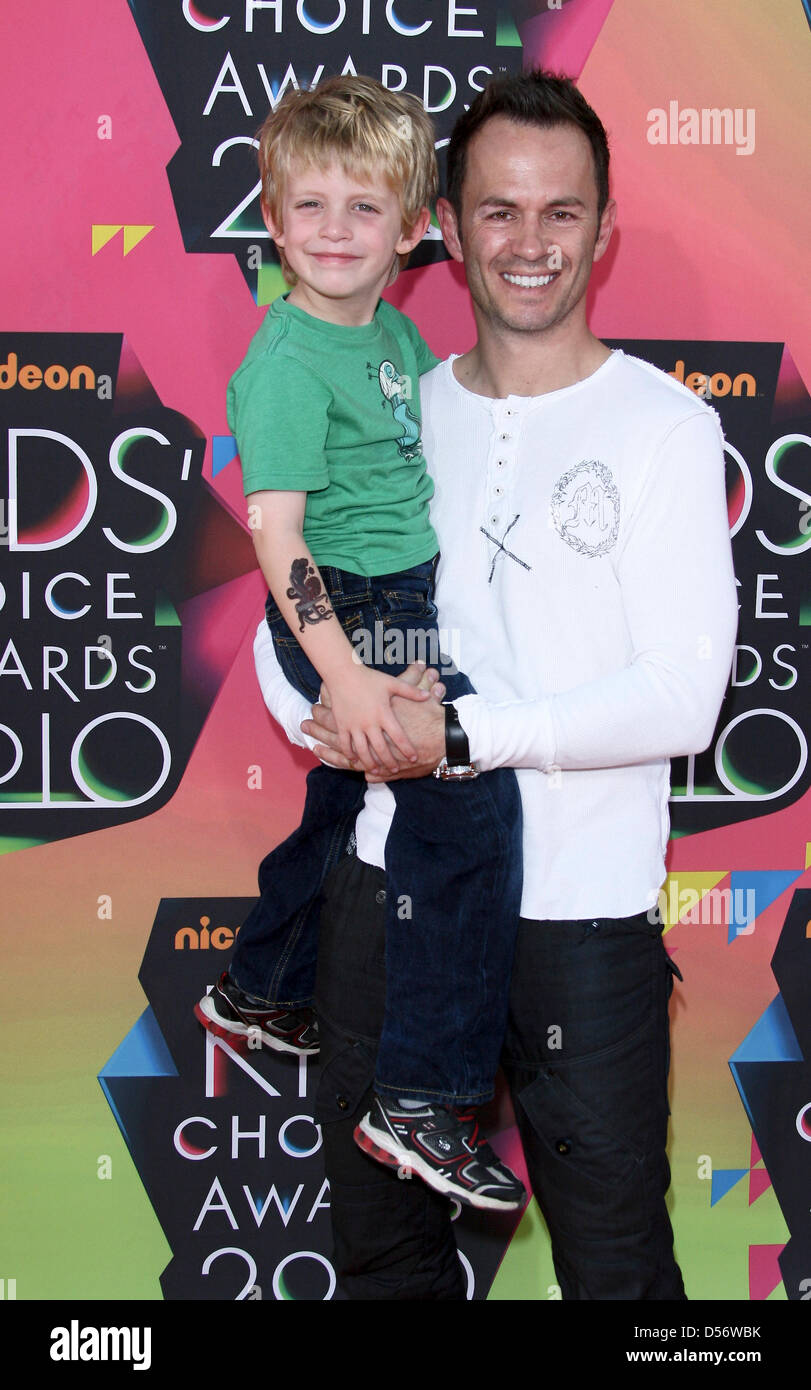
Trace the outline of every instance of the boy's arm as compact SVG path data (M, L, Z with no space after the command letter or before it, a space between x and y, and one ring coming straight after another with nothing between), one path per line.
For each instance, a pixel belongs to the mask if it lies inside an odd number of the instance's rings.
M339 731L341 752L347 757L356 757L368 772L381 768L397 769L384 734L409 762L417 755L393 713L390 702L393 695L402 693L395 678L364 668L338 622L317 567L303 537L306 492L265 490L248 494L253 518L252 531L257 557L268 587L292 633L328 688Z

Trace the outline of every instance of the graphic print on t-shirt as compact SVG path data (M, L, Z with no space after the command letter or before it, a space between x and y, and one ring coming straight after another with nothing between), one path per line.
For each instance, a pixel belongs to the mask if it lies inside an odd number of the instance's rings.
M555 528L566 543L581 554L592 557L606 554L616 542L619 527L620 507L619 492L609 469L597 461L591 460L582 462L564 473L556 484L552 494L550 505Z
M395 421L403 430L402 436L396 441L398 451L407 462L421 453L421 422L409 408L408 401L410 394L408 378L400 374L391 360L383 360L377 368L367 362L370 378L376 376L385 401L391 407Z

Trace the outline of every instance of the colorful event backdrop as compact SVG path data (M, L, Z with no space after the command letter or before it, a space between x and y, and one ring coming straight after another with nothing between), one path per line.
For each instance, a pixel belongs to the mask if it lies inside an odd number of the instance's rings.
M498 0L229 0L30 0L0 13L4 102L0 396L3 430L0 777L5 962L2 1294L19 1299L332 1298L328 1204L311 1104L317 1069L232 1052L202 1035L190 1006L216 976L251 897L259 857L298 822L308 758L288 748L261 706L250 651L263 595L244 518L238 459L225 422L224 386L282 281L259 220L253 134L282 89L337 71L364 71L419 94L436 119L439 142L488 74L539 62L577 77L610 132L620 228L590 291L594 331L672 373L719 409L727 434L729 503L742 617L733 679L711 750L674 766L670 874L663 896L668 946L686 978L673 1007L672 1209L678 1252L692 1299L811 1299L811 1027L811 828L808 755L808 643L811 632L808 273L803 197L808 178L810 16L802 0ZM465 1215L458 1234L472 1298L546 1300L558 1297L544 1229L534 1204L506 1226ZM441 355L470 345L473 323L462 283L433 229L391 294ZM503 1102L495 1115L500 1150L521 1166L512 1116ZM664 531L660 561L678 573L680 553Z

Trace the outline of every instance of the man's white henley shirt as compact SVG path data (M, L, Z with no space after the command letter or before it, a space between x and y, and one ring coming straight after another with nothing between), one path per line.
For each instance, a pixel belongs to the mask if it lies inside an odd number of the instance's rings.
M524 918L625 917L652 907L663 879L668 834L669 758L703 750L711 739L730 671L737 616L724 483L723 441L717 415L685 387L641 360L616 350L590 377L542 396L493 399L472 393L455 380L451 358L420 379L425 451L436 487L430 514L442 548L436 590L442 643L479 692L455 702L479 769L516 767L524 812ZM310 707L282 678L264 622L255 641L257 670L266 703L293 743L313 747L298 728ZM381 867L394 801L388 786L370 787L356 826L361 859Z

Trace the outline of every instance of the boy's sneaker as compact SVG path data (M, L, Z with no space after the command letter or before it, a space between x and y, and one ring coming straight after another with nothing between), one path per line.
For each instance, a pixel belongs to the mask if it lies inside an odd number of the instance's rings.
M456 1111L429 1104L412 1109L403 1108L395 1102L383 1101L375 1094L371 1109L354 1130L355 1141L363 1151L382 1163L412 1171L434 1189L467 1205L492 1210L511 1210L523 1205L528 1197L523 1185L511 1170L500 1161L487 1141L481 1135L473 1111Z
M194 1013L203 1026L214 1034L234 1043L259 1038L264 1045L281 1052L312 1055L319 1052L318 1025L313 1008L292 1010L271 1006L265 1001L245 993L238 988L227 972L223 972L217 984L195 1005Z

